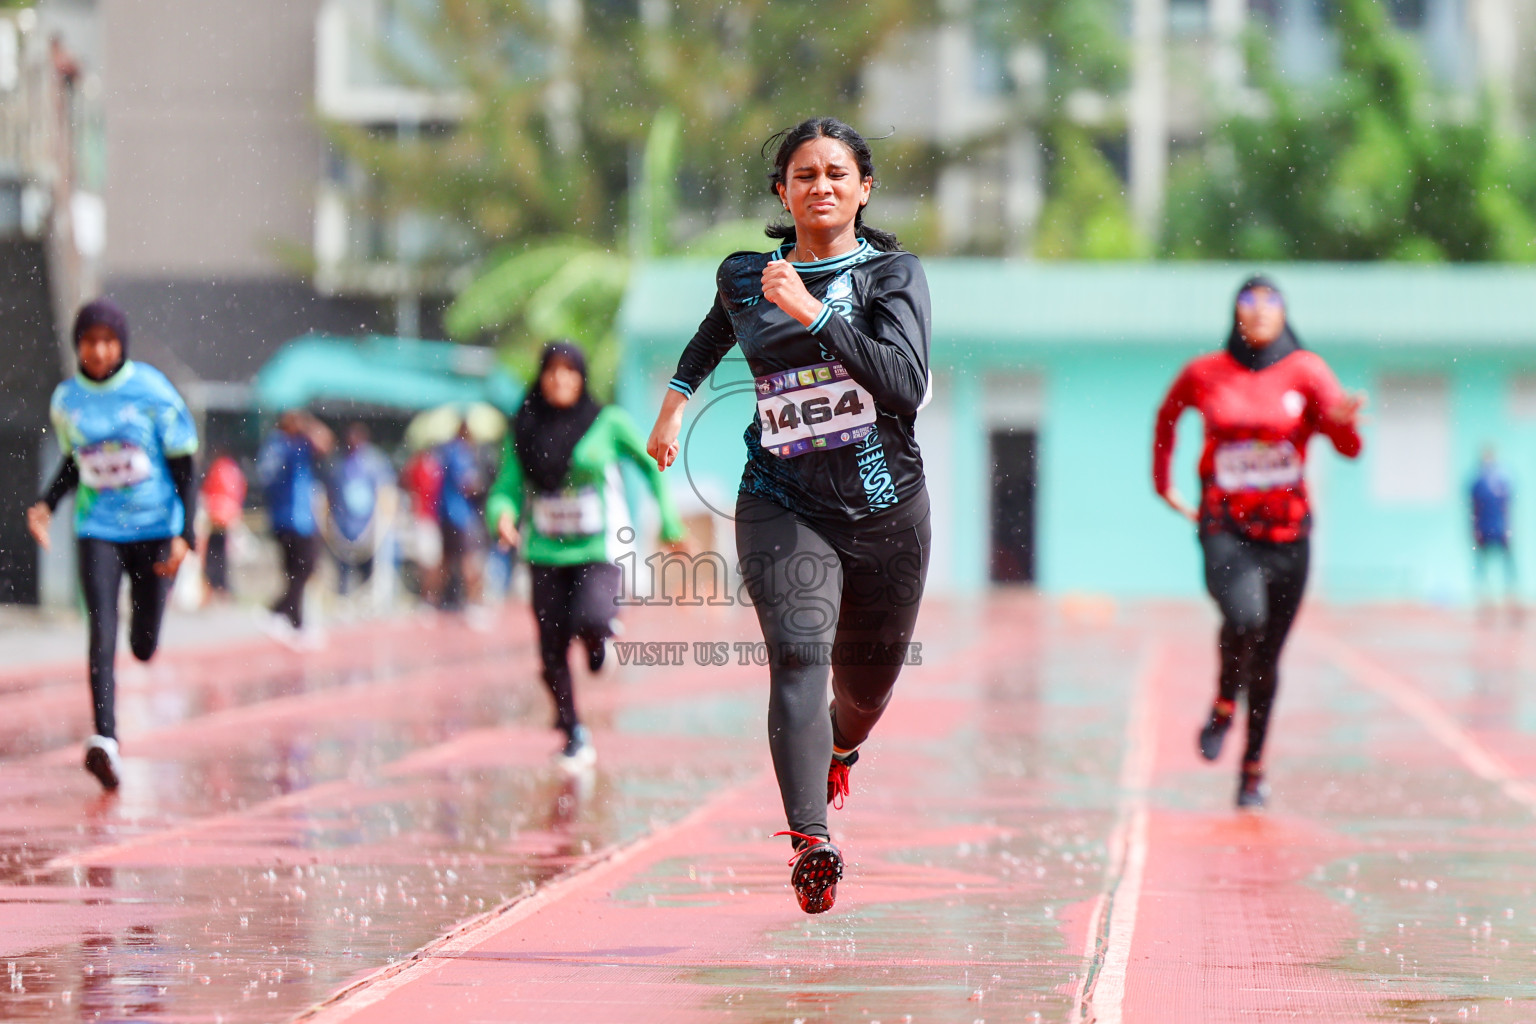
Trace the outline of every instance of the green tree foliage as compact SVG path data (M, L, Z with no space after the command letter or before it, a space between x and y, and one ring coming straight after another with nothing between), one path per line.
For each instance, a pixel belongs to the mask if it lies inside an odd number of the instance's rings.
M416 32L433 55L431 75L398 66L400 74L431 78L423 84L469 96L469 113L459 124L406 141L362 130L335 128L333 138L379 183L379 210L414 209L437 213L470 229L483 253L519 239L572 233L608 244L629 235L627 191L656 110L677 110L680 188L675 215L662 209L648 233L667 236L769 209L761 148L767 135L810 115L826 113L857 121L858 74L891 34L922 14L921 0L877 0L830 10L811 0L748 0L723 7L707 0L677 0L656 4L593 0L417 0Z
M1237 116L1222 126L1211 144L1182 160L1174 170L1168 205L1166 252L1178 258L1246 259L1536 261L1536 155L1526 141L1501 137L1484 107L1458 115L1455 99L1430 92L1415 49L1388 21L1384 5L1374 0L1339 0L1336 25L1340 37L1341 75L1324 89L1309 93L1285 85L1272 75L1265 84L1270 109L1261 116Z
M1054 157L1052 164L1050 196L1042 212L1035 240L1035 253L1045 259L1072 259L1095 260L1124 259L1145 255L1146 244L1132 222L1123 183L1087 133L1067 122L1053 125Z
M630 192L630 236L615 247L574 235L542 236L522 245L505 246L494 253L446 312L445 325L452 337L469 338L491 334L498 338L509 361L520 371L531 373L543 342L558 337L574 339L588 354L594 387L606 394L618 363L617 315L636 260L678 252L670 236L671 215L677 203L676 185L681 149L681 116L669 107L655 116L639 165L640 173ZM717 259L734 250L765 245L761 221L727 221L693 240L687 252Z
M616 317L635 259L682 252L715 258L738 248L767 246L759 216L772 214L762 148L769 134L814 114L831 114L856 122L858 74L891 34L921 14L921 0L873 0L835 12L809 0L749 0L723 7L705 0L673 0L663 5L594 0L418 0L415 33L429 48L428 71L396 61L395 73L429 88L468 96L468 114L459 122L406 139L361 129L333 128L337 146L364 167L375 186L374 215L423 210L469 230L480 260L472 281L449 308L444 325L456 339L495 337L514 367L530 370L544 341L569 336L589 352L595 384L605 389L617 363Z
M1125 189L1105 151L1125 134L1124 118L1113 98L1123 94L1128 82L1127 45L1122 33L1123 6L1107 0L1038 0L1024 5L1013 0L982 0L976 11L982 36L1003 46L1033 52L1039 80L1015 81L1020 108L1015 114L1031 127L1045 150L1045 200L1033 243L1035 255L1048 259L1122 259L1147 255L1148 245L1133 226ZM1088 118L1073 110L1074 101L1088 99L1086 106L1102 106L1103 116Z

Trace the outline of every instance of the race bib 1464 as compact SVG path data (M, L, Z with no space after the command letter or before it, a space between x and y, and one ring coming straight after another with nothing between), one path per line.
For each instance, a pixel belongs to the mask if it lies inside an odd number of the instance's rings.
M870 394L855 382L839 362L831 361L755 378L762 445L769 452L783 458L794 457L808 452L833 449L863 440L873 428L876 418L876 406Z
M1215 483L1221 490L1230 492L1271 490L1295 485L1301 482L1303 477L1302 459L1290 441L1247 440L1220 444L1214 454Z

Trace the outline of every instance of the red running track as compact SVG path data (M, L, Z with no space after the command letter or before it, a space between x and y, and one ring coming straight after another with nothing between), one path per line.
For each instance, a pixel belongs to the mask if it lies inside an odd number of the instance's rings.
M254 644L217 653L170 655L124 680L125 794L102 800L76 762L86 703L77 669L0 673L5 814L0 843L0 1019L218 1021L1036 1021L1536 1021L1536 650L1523 632L1420 609L1309 610L1288 653L1269 759L1275 799L1262 815L1234 811L1236 742L1214 768L1197 759L1193 738L1212 692L1214 622L1203 605L1059 606L1002 594L977 604L930 603L918 633L924 649L853 775L853 797L832 823L851 863L834 913L810 919L794 907L763 732L764 670L748 666L625 667L580 684L602 757L592 778L568 780L548 763L556 746L520 608L485 635L428 618L357 630L307 658ZM754 623L741 613L643 609L630 621L630 640L754 640Z

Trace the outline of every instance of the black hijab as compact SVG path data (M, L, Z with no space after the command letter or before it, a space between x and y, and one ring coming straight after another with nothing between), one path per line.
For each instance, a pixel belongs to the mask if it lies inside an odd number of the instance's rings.
M1290 328L1288 317L1280 336L1266 346L1252 346L1244 339L1237 323L1236 306L1234 301L1233 323L1225 348L1233 359L1250 371L1260 371L1274 365L1292 353L1304 348ZM1272 280L1262 275L1255 275L1243 283L1238 292L1239 299L1244 292L1260 287L1269 289L1283 299L1283 295Z
M514 418L514 448L526 476L537 492L556 492L563 486L575 447L591 427L601 409L588 390L586 360L580 349L570 342L560 341L547 344L542 354L538 373L528 388L521 407ZM567 408L555 408L544 398L540 381L551 363L557 359L578 371L583 379L582 392L576 403Z
M121 348L121 358L118 364L100 380L105 381L115 375L128 361L130 332L126 315L123 310L109 299L99 298L82 306L78 312L73 328L73 340L77 350L84 334L93 327L105 326L118 338Z

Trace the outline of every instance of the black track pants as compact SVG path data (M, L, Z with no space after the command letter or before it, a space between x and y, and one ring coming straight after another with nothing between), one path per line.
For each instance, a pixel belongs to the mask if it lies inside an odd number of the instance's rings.
M275 537L281 548L285 589L272 607L273 613L285 616L296 630L303 627L303 603L304 589L315 568L316 537L288 531L275 531Z
M532 588L532 605L538 626L543 678L555 702L557 727L569 735L579 723L574 696L573 678L569 662L569 649L572 639L579 638L588 644L599 643L611 635L622 578L621 567L610 563L587 563L569 566L530 565Z
M813 525L809 520L763 498L743 493L738 499L736 533L741 572L761 625L770 658L769 742L789 828L800 833L827 837L827 775L834 743L846 749L862 744L885 710L911 642L927 572L931 540L925 492L903 514L883 524ZM832 683L832 716L828 716L828 677Z
M1299 609L1308 573L1309 540L1275 543L1252 540L1225 533L1213 533L1202 538L1208 589L1224 618L1219 637L1220 662L1219 697L1234 702L1240 690L1247 693L1248 719L1245 763L1260 763L1279 678L1278 669L1281 650Z
M148 661L156 651L171 581L154 574L153 565L168 558L171 545L170 538L124 543L82 537L78 539L78 566L82 593L88 616L89 638L89 671L94 710L95 734L115 739L115 683L114 664L119 617L119 593L125 573L129 580L131 611L129 634L131 651L139 661Z
M229 592L228 565L228 533L223 529L211 531L207 539L204 566L204 577L209 589L216 592L225 593Z

